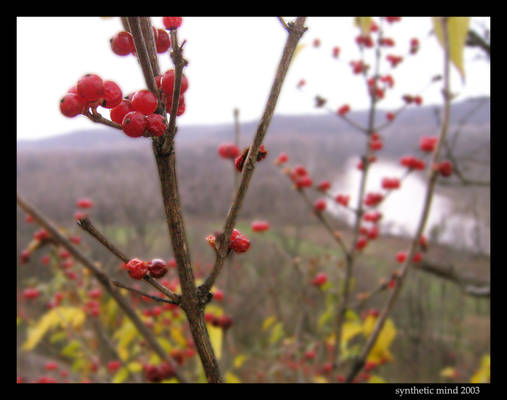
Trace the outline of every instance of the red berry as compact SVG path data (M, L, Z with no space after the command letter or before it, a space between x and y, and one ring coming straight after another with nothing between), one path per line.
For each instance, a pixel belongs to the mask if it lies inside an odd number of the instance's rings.
M266 221L261 221L257 220L252 222L251 227L252 231L257 232L263 232L269 229L269 223Z
M346 207L347 207L350 200L350 196L348 195L342 195L340 194L335 197L335 201L340 204Z
M120 56L125 56L131 53L135 52L135 47L134 42L132 36L129 32L121 31L111 38L110 42L112 51L116 54Z
M36 288L28 288L23 291L23 298L26 300L30 300L34 299L38 297L40 293Z
M181 26L182 22L182 17L162 17L162 21L165 28L169 30L176 29Z
M420 149L425 152L430 152L434 151L435 148L438 141L438 137L431 137L423 136L420 140Z
M309 350L304 353L304 357L309 360L314 360L316 357L316 352L313 350Z
M236 159L241 153L240 149L238 147L231 143L224 143L220 145L218 149L218 153L222 158L227 159Z
M219 301L223 300L224 296L223 292L221 290L217 289L218 290L215 290L213 294L213 298Z
M60 110L63 115L70 118L74 117L82 113L85 107L80 96L76 94L68 93L60 99Z
M343 116L349 112L350 112L350 106L346 104L346 105L341 106L337 111L338 115Z
M320 40L321 39L315 38L313 41L313 46L315 47L319 47L321 43Z
M277 164L282 164L287 162L288 160L289 159L287 154L285 153L280 153L278 157L275 162Z
M356 246L355 246L357 250L361 250L365 248L368 243L368 242L367 238L363 237L359 237L356 243Z
M382 188L389 190L392 189L398 189L400 186L400 180L397 178L387 178L387 177L382 179Z
M395 114L391 112L388 112L386 115L386 119L389 121L393 121L395 117Z
M111 81L104 81L103 88L104 88L103 101L101 105L106 108L111 109L119 105L122 100L122 93L121 89L115 82Z
M162 89L168 96L172 96L174 90L175 74L175 70L168 70L162 75L161 82ZM188 81L185 75L182 75L180 93L181 94L185 93L188 88Z
M416 253L415 253L412 259L413 262L416 263L420 262L422 259L422 253L418 252Z
M77 207L85 209L88 209L93 207L93 201L90 199L86 198L82 198L77 200L76 205Z
M370 149L373 151L377 151L382 149L383 145L382 141L380 140L371 140L370 143Z
M77 222L78 221L87 217L88 214L83 212L77 212L74 214L74 218Z
M58 366L56 362L47 362L45 365L45 369L48 371L57 370L58 368Z
M340 53L340 48L336 46L336 47L333 48L332 53L334 58L338 58Z
M135 92L131 100L131 106L133 110L143 113L144 115L148 115L153 113L156 111L158 103L157 97L151 92L147 90L140 90Z
M148 269L151 276L158 279L162 277L167 273L168 269L167 265L166 264L163 260L159 259L153 259L148 265Z
M382 213L381 213L377 211L374 211L364 214L364 217L363 217L365 221L377 223L382 217Z
M407 252L403 251L399 251L396 256L396 261L399 263L404 263L407 257Z
M139 280L144 278L148 271L148 263L145 262L138 259L131 259L126 265L127 270L131 278Z
M146 130L152 135L150 136L159 137L163 135L167 127L166 122L163 116L159 114L151 114L146 116Z
M116 360L114 361L112 361L108 362L107 367L110 373L113 373L121 367L121 362Z
M365 205L370 206L374 206L380 203L383 199L383 195L380 193L373 193L371 192L366 194L366 197L364 201Z
M162 53L166 52L170 47L171 43L169 35L166 31L162 29L157 29L157 34L155 38L157 53L161 54Z
M101 297L102 293L100 289L98 288L96 288L91 290L87 292L88 297L95 299L97 299Z
M233 322L232 318L226 315L220 315L222 316L218 317L218 324L222 329L226 330L230 328L232 326Z
M327 276L326 274L321 272L316 275L312 281L312 285L319 287L326 283L327 281Z
M147 122L144 114L137 111L133 111L126 114L123 119L122 124L122 129L127 136L132 137L142 137L146 129Z
M441 162L436 165L436 169L440 174L440 175L444 177L448 177L452 175L453 171L451 162L449 161L445 161Z
M331 186L331 183L329 181L325 180L324 179L317 187L317 189L323 192L327 191Z
M378 227L377 226L373 226L368 230L367 235L367 236L369 240L373 240L377 238L379 233Z
M313 185L313 182L311 178L307 175L300 177L295 181L295 185L297 188L301 188L310 187Z
M230 244L230 248L237 253L242 253L246 252L249 248L250 246L250 242L248 238L240 233L238 230L234 229L231 235Z
M325 199L318 199L314 204L314 210L319 213L320 212L324 211L326 208L326 204L327 204Z
M78 95L84 99L89 102L93 102L99 100L103 95L103 81L98 75L94 74L87 74L80 79L77 84L77 89Z
M125 115L130 112L133 111L130 100L124 99L122 99L119 104L110 110L110 117L112 121L118 124L121 124Z
M49 234L45 229L41 229L37 231L33 234L34 239L41 241L45 239L49 238Z
M45 265L49 264L50 260L50 257L47 255L45 255L41 257L41 263Z

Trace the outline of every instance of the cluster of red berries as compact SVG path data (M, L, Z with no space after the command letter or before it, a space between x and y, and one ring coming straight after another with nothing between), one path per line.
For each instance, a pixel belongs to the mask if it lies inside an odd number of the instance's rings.
M410 104L414 103L419 106L421 105L423 101L422 97L418 95L414 96L410 95L406 94L408 95L403 95L402 98L405 103Z
M313 286L320 287L326 283L327 281L327 275L324 273L320 272L312 279L311 283Z
M403 61L403 57L401 56L390 54L388 55L386 55L386 60L390 63L392 68L394 68L400 63Z
M249 239L236 229L234 229L231 235L230 242L230 249L237 253L242 253L246 252L249 248L250 247L250 243Z
M356 61L350 61L350 64L352 68L352 70L354 74L360 74L367 71L369 69L369 65L367 65L363 60L360 60Z
M119 32L110 39L110 43L112 51L117 55L122 56L126 56L130 54L136 55L136 51L132 35L128 32L124 31ZM170 47L171 43L169 35L164 29L157 28L153 27L153 35L155 43L157 53L161 54L167 52Z
M220 327L224 330L228 329L232 326L233 322L232 318L231 317L224 314L219 316L209 313L205 313L205 314L204 318L206 322L211 324L211 325L216 327Z
M350 106L348 104L344 104L346 105L342 105L339 109L338 107L337 113L339 116L343 116L350 112Z
M280 165L286 163L289 159L289 158L287 154L282 152L282 153L279 154L277 158L274 162L275 165Z
M31 300L35 299L40 295L40 291L38 289L34 288L27 288L23 290L23 294L22 295L25 300Z
M412 170L424 170L425 166L425 164L424 160L422 160L414 156L403 156L400 160L400 164Z
M67 117L71 118L84 113L90 108L96 108L99 106L110 109L118 105L122 99L122 92L119 86L114 81L103 81L101 77L95 74L87 74L79 79L76 85L69 89L66 95L64 95L60 101L60 111Z
M155 278L161 278L167 273L168 269L167 265L164 260L158 259L154 259L149 262L143 261L139 259L135 258L126 263L122 267L128 271L129 275L132 279L141 280L149 273L149 275Z
M313 186L313 181L309 175L305 167L301 165L297 165L289 171L289 176L292 181L297 189L307 188Z
M390 178L386 177L382 179L382 188L388 190L399 189L400 187L400 180L397 178Z
M247 147L247 148L243 150L241 154L235 159L234 163L235 167L238 172L242 172L244 164L245 161L247 156L250 149L250 147ZM258 151L256 160L257 162L261 161L267 157L268 152L264 145L261 145Z
M93 207L94 205L93 201L91 199L87 198L81 198L76 201L76 205L80 210L76 211L74 215L75 220L77 221L84 218L88 216L87 212L81 210L87 210Z
M348 204L350 200L350 196L348 195L339 194L335 197L335 201L345 207L348 207Z
M169 362L166 361L161 363L157 366L153 365L145 365L143 369L144 369L144 374L147 381L152 382L160 382L167 379L173 378L175 375L175 371L173 367Z

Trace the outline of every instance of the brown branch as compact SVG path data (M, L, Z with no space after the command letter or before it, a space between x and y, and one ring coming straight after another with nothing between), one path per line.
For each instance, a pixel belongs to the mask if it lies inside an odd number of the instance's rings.
M127 286L122 283L118 281L112 281L112 283L116 286L133 292L141 296L147 297L153 300L158 302L162 302L177 305L179 304L177 302L156 296L151 295L143 292L134 288Z
M124 263L128 263L130 259L106 238L92 223L88 217L85 217L77 221L78 226L87 232L106 248L113 254L120 259ZM179 295L175 294L152 277L148 273L144 278L145 281L158 290L164 294L176 304L179 304L181 300Z
M83 114L85 116L93 122L103 124L116 129L122 130L122 129L121 125L109 120L110 119L105 118L99 113L94 110L91 113L90 110L86 110Z
M230 208L226 218L222 234L222 240L217 240L219 243L216 260L213 268L209 276L201 287L201 291L208 292L219 275L229 251L229 245L230 237L247 191L255 168L257 154L264 138L272 118L281 89L296 47L299 41L306 29L304 25L306 17L298 17L294 23L288 23L289 33L268 99L264 112L257 129L256 134L245 161L240 184L236 192L235 198Z
M444 51L443 97L444 97L443 115L441 123L441 129L437 145L434 151L432 161L428 167L429 175L428 183L420 219L416 233L412 241L408 255L406 260L402 266L398 281L379 316L374 329L367 341L359 357L354 363L346 378L348 384L355 378L363 366L396 302L402 287L410 265L414 255L419 245L419 241L425 226L430 210L438 174L432 167L438 161L442 145L445 140L449 126L450 116L450 105L451 99L449 73L450 64L449 53L449 43L447 29L447 17L441 17L443 35Z
M76 247L64 236L59 231L53 223L27 202L18 194L17 199L18 206L33 217L34 221L41 226L74 257L74 259L87 268L117 303L134 325L146 341L160 358L169 361L168 356L155 337L121 293L116 289L107 275L92 261ZM177 371L176 378L181 382L185 382L185 380Z

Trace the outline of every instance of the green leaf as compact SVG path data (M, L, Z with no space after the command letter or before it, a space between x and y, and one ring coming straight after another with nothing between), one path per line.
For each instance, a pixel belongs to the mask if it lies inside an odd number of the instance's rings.
M74 358L77 356L81 348L81 344L80 342L76 340L72 340L62 349L60 354L67 357Z
M64 331L59 331L61 332L57 332L51 335L49 341L53 344L58 342L66 338L67 337L67 333Z
M462 79L464 79L465 75L463 60L463 55L470 23L470 17L447 17L447 32L449 44L449 54L452 64L457 68L461 75ZM444 46L443 31L441 17L433 17L433 25L435 33L439 42L442 47Z

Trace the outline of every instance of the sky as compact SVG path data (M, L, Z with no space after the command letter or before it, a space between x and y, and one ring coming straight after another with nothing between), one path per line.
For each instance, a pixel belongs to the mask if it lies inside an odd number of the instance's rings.
M38 139L82 129L102 129L103 125L94 124L83 116L68 119L59 112L59 100L85 73L96 73L105 80L113 80L120 86L125 94L145 88L142 72L134 56L120 57L111 52L109 39L123 28L119 18L83 17L17 17L17 139ZM185 40L184 55L189 63L184 72L189 81L189 88L185 94L186 111L178 120L179 125L207 125L233 122L233 109L239 108L241 122L257 121L262 114L286 38L286 33L276 17L185 17L178 33L180 41ZM349 62L360 58L360 53L354 39L360 33L350 17L308 17L305 25L309 28L300 43L305 45L294 59L287 75L275 114L316 114L327 112L313 107L316 94L325 97L332 110L348 103L354 111L369 107L363 78L351 73ZM417 37L422 45L417 56L405 56L404 61L391 71L384 60L380 71L392 75L396 83L381 102L379 107L388 110L400 107L402 95L422 93L424 104L441 104L442 97L439 85L426 86L433 76L442 73L443 54L435 36L431 34L432 24L430 17L403 17L401 22L385 26L385 36L395 39L396 46L385 53L407 55L410 38ZM490 65L477 49L466 48L464 56L465 68L465 81L453 67L451 74L451 91L457 95L456 100L490 94ZM162 72L172 68L171 57L166 53L158 56ZM486 17L472 17L472 27L489 26L490 20ZM338 59L331 57L333 46L340 46L341 52ZM163 27L161 17L151 17L154 27ZM298 89L297 84L302 78L307 82L303 89ZM99 108L101 114L109 118L109 110ZM318 47L312 46L316 37L321 41Z

